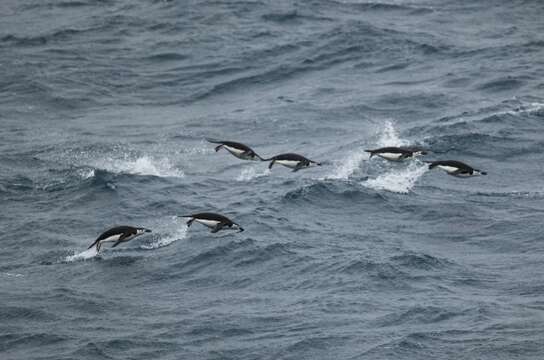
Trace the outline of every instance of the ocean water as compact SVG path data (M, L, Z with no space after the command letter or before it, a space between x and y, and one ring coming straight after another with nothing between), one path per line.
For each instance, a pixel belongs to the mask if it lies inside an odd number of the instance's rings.
M0 6L0 359L544 359L544 49L544 3L540 1L464 1L458 0L316 1L2 0ZM416 144L432 151L424 160L458 159L488 172L489 176L461 179L428 168L421 160L398 163L368 157L365 148ZM279 165L268 171L267 163L240 161L224 151L215 152L205 136L247 143L263 157L294 151L326 164L294 173ZM154 232L100 253L86 249L103 230L123 224L148 227ZM203 211L221 212L241 224L247 231L212 234L198 223L188 229L176 215Z

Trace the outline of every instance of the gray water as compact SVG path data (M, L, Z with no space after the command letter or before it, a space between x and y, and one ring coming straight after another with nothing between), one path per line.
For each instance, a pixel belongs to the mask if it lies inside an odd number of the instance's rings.
M537 1L256 1L3 0L0 4L0 354L0 359L542 359L544 354L544 243L542 237L544 154L544 2ZM428 167L421 159L399 163L368 157L365 148L418 145L433 151L423 160L456 159L488 172L487 176L459 179ZM242 161L204 141L205 136L244 142L264 157L295 151L325 165L292 173L285 167ZM122 224L149 227L154 233L97 253L86 248L106 229ZM197 223L188 229L178 215L205 211L221 212L242 225L246 231L212 233Z

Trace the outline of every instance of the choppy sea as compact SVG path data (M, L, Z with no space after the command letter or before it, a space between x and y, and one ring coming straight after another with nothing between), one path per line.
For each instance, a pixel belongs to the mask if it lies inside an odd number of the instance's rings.
M391 0L387 1L305 1L1 0L0 15L0 359L20 359L543 359L544 349L544 1ZM369 159L364 149L400 145L425 147L431 151L424 160L457 159L488 172L487 176L459 179L438 170L430 171L422 160L394 163L378 158ZM279 165L268 171L267 163L242 161L204 141L205 136L243 142L265 157L292 151L326 164L294 173ZM149 227L154 233L97 253L86 249L103 230L122 224ZM198 223L189 228L176 215L208 211L223 213L245 227L244 233L223 232L212 234Z

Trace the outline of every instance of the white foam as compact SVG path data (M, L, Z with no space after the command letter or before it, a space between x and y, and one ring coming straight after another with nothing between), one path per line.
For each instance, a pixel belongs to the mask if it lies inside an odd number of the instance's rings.
M91 178L95 176L95 171L94 169L90 169L86 168L84 169L79 169L76 171L77 175L83 179L84 180Z
M261 177L270 175L271 171L266 167L261 171L260 172L256 166L250 166L252 167L247 167L243 169L242 170L239 176L238 176L236 180L239 181L249 181L253 179Z
M410 162L407 168L399 170L393 170L381 175L374 179L369 179L360 183L362 186L376 190L384 190L397 193L408 193L414 187L416 182L428 169L427 165L416 162Z
M506 113L512 115L518 114L521 113L532 113L537 112L543 109L544 109L544 103L534 102L523 102L519 107L514 110L507 111Z
M94 245L93 247L84 251L80 253L68 256L65 259L65 261L70 262L81 260L86 260L94 257L99 253Z
M186 238L188 229L184 220L180 218L176 217L170 217L170 218L161 220L157 222L156 226L151 227L153 231L155 237L152 242L140 246L141 249L148 250L152 250L167 246L176 241Z
M161 177L176 177L180 178L185 176L183 172L172 164L168 158L155 158L145 155L135 158L131 158L127 157L123 158L112 158L112 157L94 160L88 165L101 169L117 173L124 173L140 175L147 175Z

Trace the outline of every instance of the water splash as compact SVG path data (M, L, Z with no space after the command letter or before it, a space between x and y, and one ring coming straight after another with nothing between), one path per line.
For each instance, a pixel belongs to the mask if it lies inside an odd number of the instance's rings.
M123 158L110 158L97 159L88 164L88 165L111 172L118 173L125 173L139 175L145 175L161 177L176 177L181 178L185 176L183 172L172 164L168 158L155 158L145 155L135 158L131 158L127 156Z
M377 142L375 147L381 147L394 146L398 147L402 146L406 146L410 144L409 141L400 138L398 131L396 130L392 121L388 120L385 123L384 128L378 133L380 134Z
M65 259L66 262L72 262L82 260L86 260L94 257L99 254L95 246L91 248L86 250L80 253L68 256Z
M327 175L322 179L326 180L328 179L339 180L346 180L356 172L360 167L362 161L368 159L369 155L368 153L361 149L359 149L348 154L346 158L341 161L334 164L334 169L331 174Z
M410 192L410 190L414 187L416 182L428 169L427 165L416 162L411 162L408 167L400 170L394 170L381 175L374 179L369 179L360 183L361 185L374 190L384 190L392 192L405 194Z
M258 171L257 167L253 166L249 167L247 167L243 169L242 170L239 176L238 176L236 180L238 181L242 181L243 182L253 180L253 179L261 177L270 175L271 172L270 169L266 168L262 171Z
M369 160L369 154L363 148L359 148L348 153L347 157L336 163L333 172L322 179L326 180L328 179L341 180L348 180L355 172L361 168L361 163L365 160ZM404 146L409 145L409 141L400 138L398 131L396 130L392 121L388 120L384 122L384 127L377 132L378 138L375 147L398 146Z
M153 230L154 234L154 238L152 242L145 244L140 246L141 249L148 250L152 250L167 246L176 241L186 238L188 229L184 221L177 217L169 217L171 218L159 220L155 225L151 226Z

